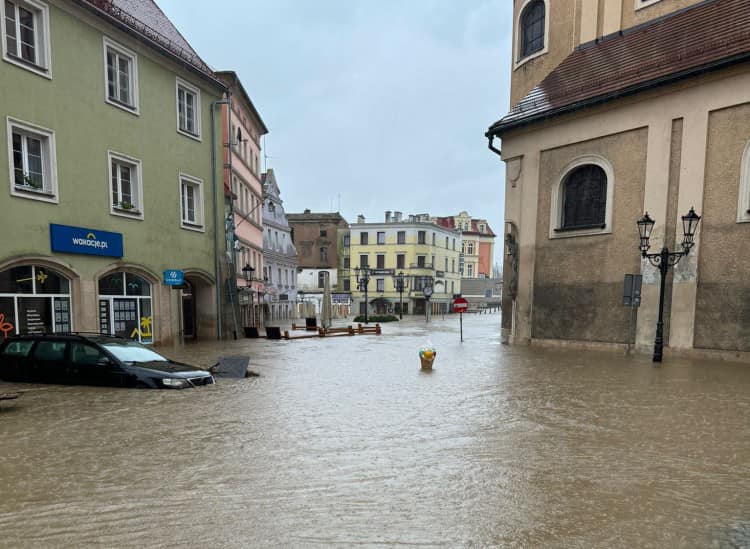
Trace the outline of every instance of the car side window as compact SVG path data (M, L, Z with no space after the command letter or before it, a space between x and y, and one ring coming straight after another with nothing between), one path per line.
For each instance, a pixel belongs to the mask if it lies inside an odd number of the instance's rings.
M67 343L58 341L39 341L34 352L34 358L38 360L55 361L64 360Z
M4 349L2 354L6 356L15 356L26 357L28 354L33 344L33 341L15 341L9 343Z
M71 359L74 364L83 365L94 365L102 358L106 357L106 355L94 346L82 343L71 343Z

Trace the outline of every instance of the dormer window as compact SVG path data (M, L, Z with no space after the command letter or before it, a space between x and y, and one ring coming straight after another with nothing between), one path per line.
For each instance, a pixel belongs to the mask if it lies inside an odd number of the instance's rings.
M544 49L545 37L545 22L546 10L544 0L535 0L527 5L522 12L520 20L520 49L521 53L520 57L524 58Z

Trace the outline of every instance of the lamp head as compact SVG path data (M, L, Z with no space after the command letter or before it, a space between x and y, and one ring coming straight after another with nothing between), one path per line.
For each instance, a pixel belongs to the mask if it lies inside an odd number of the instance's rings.
M647 211L642 218L636 222L639 231L640 241L640 245L639 247L644 257L650 246L649 241L652 230L655 224L654 220L650 218L650 217Z
M683 229L684 233L684 239L681 245L686 253L693 247L695 233L701 217L696 214L692 206L687 214L682 216Z

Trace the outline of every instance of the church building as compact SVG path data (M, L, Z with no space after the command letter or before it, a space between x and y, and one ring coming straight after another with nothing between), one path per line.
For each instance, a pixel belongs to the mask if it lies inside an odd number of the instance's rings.
M702 356L741 356L750 349L750 0L513 0L513 50L510 110L486 130L490 149L505 161L504 293L502 327L505 340L512 343L567 344L591 348L625 346L630 335L630 308L623 305L623 281L626 274L642 275L642 295L632 332L636 347L645 352L654 344L660 302L661 270L641 253L637 223L647 213L654 222L647 252L652 255L667 247L677 262L666 271L663 297L663 338L665 351ZM692 209L701 217L692 243L684 235L683 218Z

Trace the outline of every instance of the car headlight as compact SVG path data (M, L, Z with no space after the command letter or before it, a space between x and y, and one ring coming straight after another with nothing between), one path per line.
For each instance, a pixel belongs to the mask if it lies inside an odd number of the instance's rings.
M188 386L187 380L176 378L162 378L162 383L165 387L176 388L182 388Z

